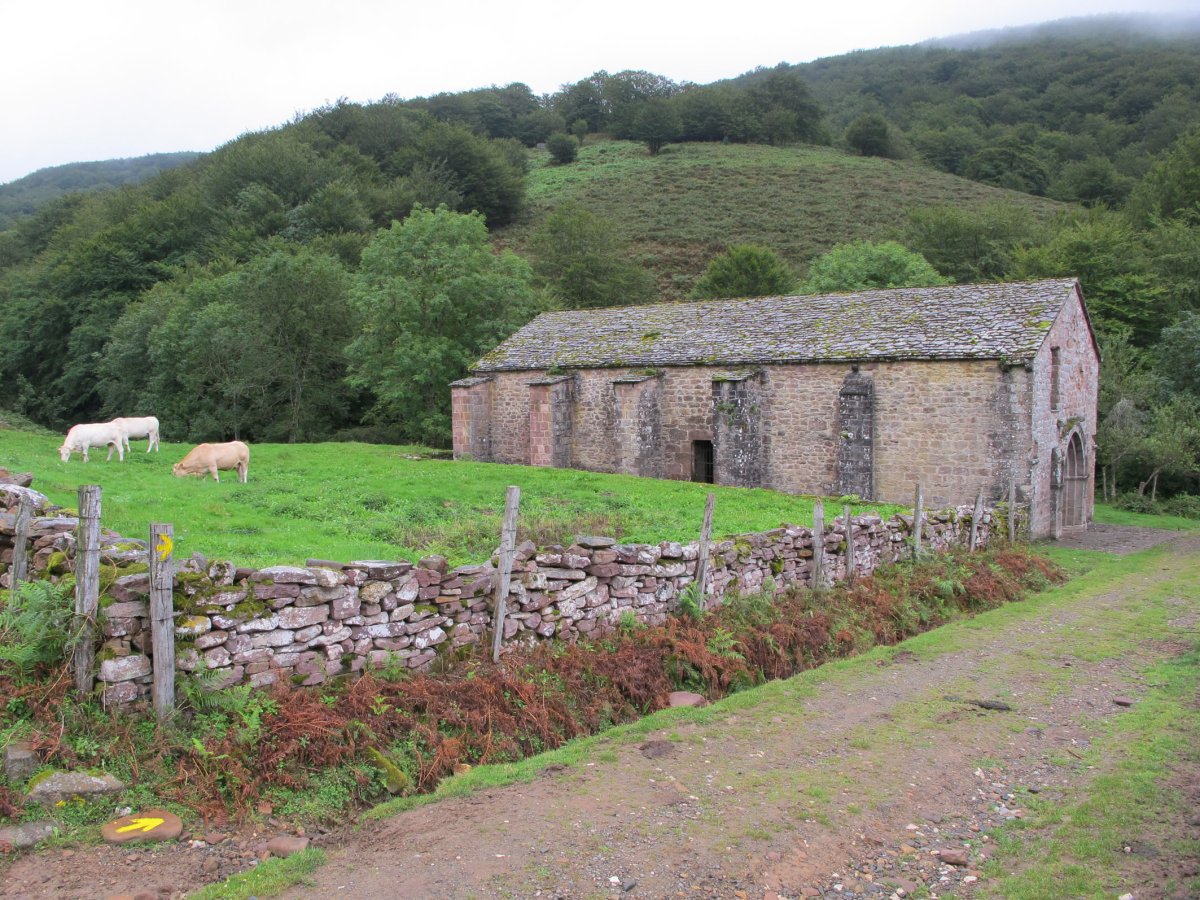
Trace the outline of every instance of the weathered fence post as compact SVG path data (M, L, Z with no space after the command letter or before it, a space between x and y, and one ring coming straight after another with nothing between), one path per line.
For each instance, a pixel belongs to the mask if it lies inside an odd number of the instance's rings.
M101 488L94 485L83 485L78 490L79 520L76 539L76 569L74 629L77 641L73 652L73 664L76 690L82 693L90 693L93 683L93 669L95 657L95 634L99 595L99 549L101 498Z
M506 493L505 508L501 534L500 555L500 565L497 582L493 619L494 632L492 653L493 661L498 661L504 633L504 619L506 608L506 599L509 592L515 547L516 526L520 496L520 488L516 486L508 486Z
M913 560L919 560L922 551L923 521L923 485L918 481L915 491L913 522Z
M813 513L812 547L813 557L812 587L817 588L823 586L824 554L824 511L823 502L819 499L814 502Z
M175 645L173 595L174 568L173 563L173 526L169 524L151 523L150 528L149 553L150 583L149 607L151 631L153 672L152 699L157 718L162 721L172 713L175 705Z
M707 496L699 541L697 562L696 581L698 588L697 602L700 609L705 609L705 582L707 577L712 528L712 522L715 503L715 494L710 492Z
M1017 533L1016 490L1016 481L1015 476L1010 476L1008 494L1008 537L1010 546L1015 546Z
M972 516L969 543L969 549L972 553L976 550L978 541L978 527L982 516L983 504L983 488L980 486L976 499Z
M854 586L856 574L856 566L854 536L854 527L850 505L846 504L843 508L843 520L845 528L845 534L846 550L845 554L846 576L846 581L849 586Z
M21 581L25 580L27 564L27 548L32 515L32 504L27 496L22 495L20 499L16 518L13 551L13 562L10 577L10 590L15 594Z

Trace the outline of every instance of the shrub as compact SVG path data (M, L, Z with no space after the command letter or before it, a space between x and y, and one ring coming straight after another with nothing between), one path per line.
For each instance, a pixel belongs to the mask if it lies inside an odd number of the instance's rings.
M1158 501L1147 495L1131 492L1119 495L1113 504L1116 508L1137 513L1158 515L1163 513L1163 509Z
M1161 505L1164 512L1168 514L1191 519L1200 519L1200 496L1180 494L1163 501Z
M560 164L568 164L575 161L578 152L579 142L574 136L560 132L549 136L547 140L547 149L556 162Z

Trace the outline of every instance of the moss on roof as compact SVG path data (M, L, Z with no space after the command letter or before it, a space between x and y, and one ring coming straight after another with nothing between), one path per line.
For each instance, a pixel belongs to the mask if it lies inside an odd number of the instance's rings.
M827 295L755 298L549 312L539 316L475 364L474 372L619 366L732 365L878 359L997 359L1014 364L1032 360L1061 308L1077 287L1072 278L1033 282L896 289Z

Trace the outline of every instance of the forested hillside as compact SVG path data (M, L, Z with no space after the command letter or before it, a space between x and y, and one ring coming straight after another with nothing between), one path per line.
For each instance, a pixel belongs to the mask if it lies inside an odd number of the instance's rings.
M22 178L0 185L0 231L9 228L22 217L30 215L39 207L65 194L109 189L123 185L143 181L163 171L194 161L200 154L193 152L153 154L136 158L74 163L41 169Z
M1194 486L1200 429L1200 56L1195 39L1065 32L1059 28L980 46L926 46L865 52L797 67L779 66L710 86L681 85L648 72L597 73L543 98L519 84L427 98L329 105L279 128L238 138L211 154L135 185L54 199L0 234L0 382L4 406L52 427L124 414L157 413L171 439L448 441L448 383L491 346L545 307L609 305L712 295L1078 275L1103 338L1105 362L1101 456L1107 479L1150 490Z

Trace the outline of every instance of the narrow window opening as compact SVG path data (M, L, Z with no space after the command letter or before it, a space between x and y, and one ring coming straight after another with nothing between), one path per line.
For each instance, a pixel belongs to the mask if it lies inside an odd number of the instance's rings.
M695 440L692 445L693 464L692 469L692 481L703 483L714 483L713 462L713 442L706 440Z
M1060 405L1061 352L1061 348L1053 347L1051 350L1051 382L1050 405L1052 410L1057 410Z

